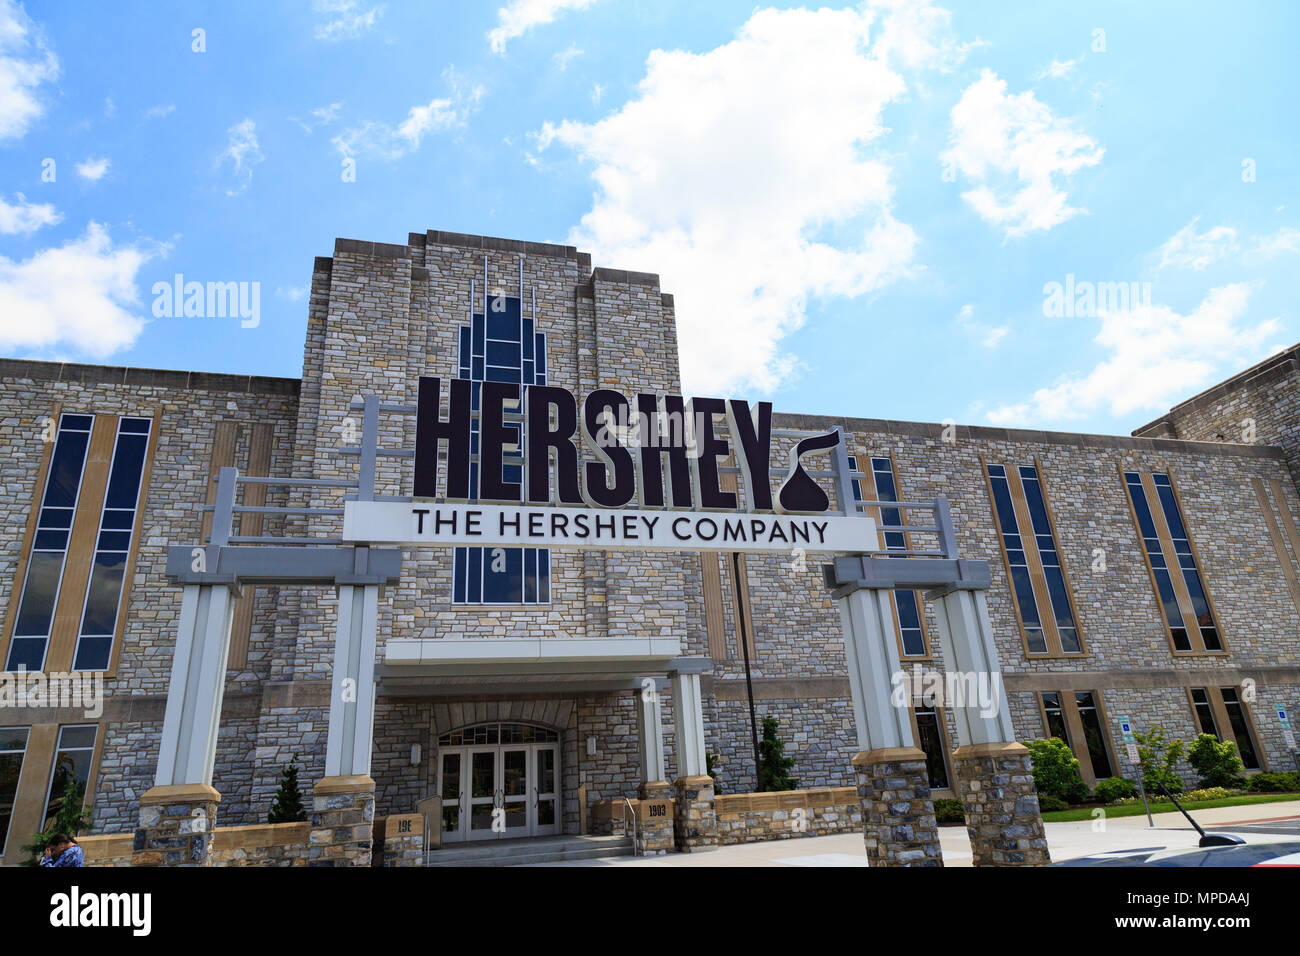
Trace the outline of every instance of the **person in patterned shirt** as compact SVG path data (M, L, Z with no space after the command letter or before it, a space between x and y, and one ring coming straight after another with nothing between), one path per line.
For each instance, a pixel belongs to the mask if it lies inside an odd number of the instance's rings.
M84 867L84 852L74 839L63 833L59 833L52 837L39 864L43 867Z

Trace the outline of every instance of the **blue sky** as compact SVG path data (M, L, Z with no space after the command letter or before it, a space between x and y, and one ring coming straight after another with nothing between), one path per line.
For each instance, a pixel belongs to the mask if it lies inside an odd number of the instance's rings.
M781 411L1126 433L1181 400L1300 338L1290 278L1300 264L1300 146L1295 48L1300 7L1290 3L874 3L827 8L607 0L507 0L499 5L328 0L253 4L0 2L0 354L16 357L291 376L299 375L311 257L330 254L335 236L395 243L428 228L577 244L600 265L658 272L677 302L687 392L769 398ZM259 283L257 325L236 318L155 316L154 286L179 272L189 281Z

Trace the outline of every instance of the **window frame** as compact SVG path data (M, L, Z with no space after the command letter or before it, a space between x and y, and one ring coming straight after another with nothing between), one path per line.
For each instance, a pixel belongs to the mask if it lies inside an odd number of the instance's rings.
M17 816L16 812L22 791L23 777L31 747L32 727L27 725L0 728L0 734L7 733L15 733L21 730L24 736L21 756L18 762L18 771L15 783L13 801L10 811L9 821L3 834L0 834L0 859L4 859L7 848L7 840L12 835L14 821ZM0 750L0 755L11 755L20 751L10 749Z
M1059 698L1061 713L1067 735L1065 742L1080 764L1080 776L1091 789L1098 781L1092 763L1091 753L1087 745L1087 735L1079 711L1076 694L1087 693L1092 695L1105 752L1112 776L1122 776L1116 769L1122 767L1118 759L1102 692L1096 688L1063 686L1053 689L1036 691L1035 696L1042 728L1047 737L1056 737L1051 731L1044 694L1054 694Z
M936 705L932 708L927 708L933 711L940 739L940 749L949 786L942 789L932 788L932 797L936 799L953 799L957 798L950 740L946 718L946 708ZM908 710L915 746L924 752L920 745L919 725L916 712L918 703L915 699L908 699ZM929 776L927 771L927 782L929 782Z
M989 504L992 526L996 534L1006 576L1009 596L1026 660L1076 660L1088 657L1090 650L1078 609L1071 577L1065 558L1041 461L1035 456L1032 461L1065 590L1065 594L1080 649L1076 652L1068 652L1063 649L1047 580L1019 470L1029 465L1008 465L1001 461L992 462L980 454L980 463ZM1046 651L1031 651L1027 630L1021 612L1019 599L989 468L995 464L1003 468L1022 546ZM1010 479L1013 471L1016 478L1014 485Z
M1203 732L1192 692L1199 690L1206 692L1216 729L1216 738L1221 742L1225 741L1225 730L1229 735L1240 757L1240 748L1222 693L1223 685L1217 683L1195 686L1187 686L1186 693L1188 704L1191 709L1193 726L1197 731L1197 735ZM1242 698L1240 687L1233 687L1238 696L1237 703L1241 710L1251 742L1259 764L1257 768L1246 768L1243 763L1242 772L1245 776L1269 771L1269 764L1266 750L1248 701Z
M1227 657L1230 652L1230 645L1214 600L1206 572L1206 567L1190 528L1173 469L1168 467L1128 468L1122 462L1117 464L1122 492L1129 511L1143 560L1147 568L1157 615L1165 634L1171 656L1183 658L1210 657ZM1218 650L1206 649L1200 624L1197 620L1168 525L1153 479L1158 472L1166 477L1182 524L1211 619L1221 646ZM1184 651L1177 647L1160 592L1156 571L1147 549L1128 480L1130 472L1138 475L1158 541L1190 648Z
M37 822L39 827L43 830L50 813L50 806L54 798L53 787L61 749L61 739L65 729L93 728L94 732L94 741L89 750L87 773L82 796L82 805L83 809L93 806L93 796L105 734L103 725L96 722L76 722L68 724L58 724L55 730L42 810ZM87 748L66 748L70 750L83 751Z

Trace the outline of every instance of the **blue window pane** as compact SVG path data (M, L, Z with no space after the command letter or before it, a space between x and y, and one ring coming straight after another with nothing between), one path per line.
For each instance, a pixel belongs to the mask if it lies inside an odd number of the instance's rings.
M144 461L147 448L147 435L119 435L114 455L113 462L105 503L107 508L134 508L137 502Z
M468 593L467 600L473 603L482 602L482 578L483 548L469 548L467 557L468 565Z
M88 415L68 414L63 414L60 420L60 429L87 431L91 429L93 422L93 416Z
M49 633L63 564L63 552L34 552L30 556L19 612L14 631L14 635L47 637Z
M92 570L80 633L86 635L113 635L127 558L127 554L111 552L96 554Z
M488 381L510 383L518 383L520 380L520 371L517 367L513 368L502 368L491 366L487 366L484 377Z
M101 521L101 529L129 530L133 527L135 514L134 510L106 510Z
M459 330L459 344L458 363L463 366L468 366L471 356L471 328L468 326L461 326Z
M1016 567L1011 568L1014 588L1021 614L1022 621L1026 627L1036 627L1041 624L1034 596L1030 575L1027 567Z
M487 316L487 338L501 340L518 342L520 335L520 322L518 306L518 299L507 299L506 300L507 309L502 312L489 312Z
M97 636L93 637L82 637L78 643L73 667L74 671L102 671L108 668L112 644L112 638L108 636Z
M533 362L526 360L522 363L523 370L522 373L522 380L524 384L535 384L535 367Z
M34 549L45 550L64 551L67 546L69 532L65 530L41 530L36 533L34 543Z
M522 581L522 548L485 549L483 576L483 603L521 603L523 598Z
M485 365L484 360L481 356L476 356L473 360L472 371L472 375L475 380L481 381L484 377L484 369Z
M46 639L42 637L15 637L12 641L7 663L5 669L11 672L23 669L30 671L40 671L43 667L46 644Z
M525 549L523 557L524 570L523 579L523 599L525 603L537 603L537 562L538 554L537 549Z
M489 366L496 366L514 368L519 368L521 361L520 348L517 342L506 342L488 341L486 357Z
M120 432L148 434L151 428L152 420L147 418L135 418L123 417L118 424Z
M467 549L462 547L454 550L453 603L464 603L466 599L466 567Z
M550 552L542 549L539 553L538 564L538 589L539 601L545 603L550 601Z
M127 531L101 531L96 548L101 551L129 551L131 533Z
M472 354L476 356L481 356L484 352L485 326L485 320L483 315L479 314L474 314L472 318Z
M538 375L544 377L547 371L547 362L545 342L545 333L537 333L535 336L535 358Z
M523 354L524 360L533 360L535 353L534 324L532 319L524 319L522 325L522 334Z
M48 528L69 529L75 512L70 508L43 508L40 513L37 525L42 528Z
M81 479L89 437L89 433L60 431L51 461L43 503L44 507L74 508L76 503L77 494Z

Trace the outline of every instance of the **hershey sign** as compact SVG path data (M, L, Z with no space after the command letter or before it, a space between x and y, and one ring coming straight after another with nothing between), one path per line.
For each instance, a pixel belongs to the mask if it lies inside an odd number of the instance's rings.
M643 393L632 399L611 389L595 389L580 403L568 389L482 381L476 403L470 380L446 379L448 416L441 416L444 379L421 377L418 396L413 503L349 502L345 505L344 540L377 543L700 550L875 551L874 522L865 517L830 514L831 498L804 469L802 457L834 450L842 439L839 430L802 439L790 451L784 481L772 495L772 404ZM743 478L744 496L723 487L721 464L734 453Z

